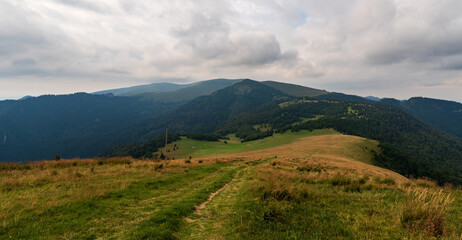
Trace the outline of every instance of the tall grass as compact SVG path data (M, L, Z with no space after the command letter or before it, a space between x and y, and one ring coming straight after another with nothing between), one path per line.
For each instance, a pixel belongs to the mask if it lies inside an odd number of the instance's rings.
M421 233L435 237L442 236L446 229L445 222L445 218L447 214L447 207L454 201L449 194L445 194L442 190L436 191L432 191L428 189L421 189L418 188L414 189L408 189L406 202L405 202L400 221L404 227L414 233Z

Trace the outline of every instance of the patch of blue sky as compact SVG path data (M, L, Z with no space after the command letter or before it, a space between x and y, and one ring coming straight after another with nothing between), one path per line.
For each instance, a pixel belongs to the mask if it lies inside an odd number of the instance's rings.
M303 12L299 12L298 14L299 18L297 22L291 25L293 28L297 28L304 25L307 21L308 16L307 14Z

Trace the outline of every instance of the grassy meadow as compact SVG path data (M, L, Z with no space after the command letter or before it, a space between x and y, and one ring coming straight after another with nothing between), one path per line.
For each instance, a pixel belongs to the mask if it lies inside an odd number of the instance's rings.
M169 160L167 166L158 161L126 158L48 161L32 163L26 165L0 164L0 239L462 239L462 191L452 186L439 187L433 182L421 179L408 179L394 172L370 165L371 150L376 150L378 143L363 138L338 134L330 130L312 132L291 133L246 143L239 143L237 139L231 137L227 142L203 142L187 139L170 144L171 153L177 154L175 160Z
M194 158L201 157L210 157L220 155L248 152L258 150L267 149L273 147L291 143L294 141L303 137L324 135L328 135L337 133L336 131L329 129L325 129L321 130L307 131L306 130L295 132L290 132L282 134L274 134L274 136L258 140L241 143L240 139L233 134L226 136L230 139L222 139L218 142L214 142L200 141L184 137L179 141L172 143L167 146L167 153L168 157L177 159L182 158L189 158L189 156ZM165 148L161 148L158 152L165 152ZM176 145L177 149L174 149Z

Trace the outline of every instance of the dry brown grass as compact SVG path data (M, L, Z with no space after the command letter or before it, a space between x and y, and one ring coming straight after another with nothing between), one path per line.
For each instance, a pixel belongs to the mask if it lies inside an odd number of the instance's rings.
M14 164L3 164L0 168L0 221L6 218L14 218L15 213L19 208L23 211L33 210L39 212L78 199L86 199L103 195L108 192L120 190L128 186L133 182L149 176L159 176L167 172L187 171L191 167L202 165L220 163L230 163L240 165L252 165L269 158L275 158L273 167L271 163L259 165L258 170L262 173L274 174L273 168L278 168L278 177L287 181L297 181L307 183L320 181L329 182L331 178L337 174L349 176L378 176L384 179L391 178L398 183L409 181L404 177L391 171L364 163L371 154L364 146L371 146L370 140L352 136L333 134L334 135L314 136L300 139L290 144L267 149L239 154L224 155L207 158L193 158L190 163L186 163L184 159L168 160L165 168L164 161L144 160L138 160L130 158L92 159L76 159L28 163L26 169ZM301 166L322 169L321 172L300 171L296 169ZM299 189L288 189L290 195L297 191L304 192ZM354 152L358 153L359 158L355 157Z
M445 224L445 218L447 214L447 209L453 200L449 194L444 193L442 189L438 190L433 190L426 188L408 188L407 195L408 198L404 205L400 221L404 227L414 233L422 233L426 235L437 237L442 236L446 229Z
M223 159L223 161L235 161L235 159L254 160L272 158L278 157L274 161L276 162L275 166L287 170L294 169L301 164L313 167L321 168L332 175L337 174L361 176L367 175L374 177L376 176L382 179L393 179L397 185L405 183L409 181L407 178L393 171L374 166L367 163L372 157L370 150L375 146L376 142L359 137L346 135L334 134L333 135L313 136L300 139L290 144L280 146L268 149L249 152L238 154L233 154L217 157Z
M110 159L77 159L28 163L28 169L21 168L19 164L4 164L5 167L0 170L0 222L15 219L15 216L21 215L21 211L33 211L39 213L51 208L75 201L84 200L104 195L109 192L121 190L127 187L132 183L147 178L151 178L165 174L167 172L180 172L185 171L192 165L198 165L197 160L187 166L178 162L174 162L170 161L167 169L158 167L161 163L148 160L137 160L129 158L112 158Z

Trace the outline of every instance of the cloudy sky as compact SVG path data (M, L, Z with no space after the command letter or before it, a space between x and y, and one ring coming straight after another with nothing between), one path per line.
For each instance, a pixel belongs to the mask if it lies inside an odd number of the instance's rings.
M87 92L157 82L188 82L217 78L247 78L289 82L323 89L367 96L406 98L413 96L424 96L462 101L462 0L227 0L97 0L1 0L0 5L0 99L13 98L30 95L69 93L83 91Z

